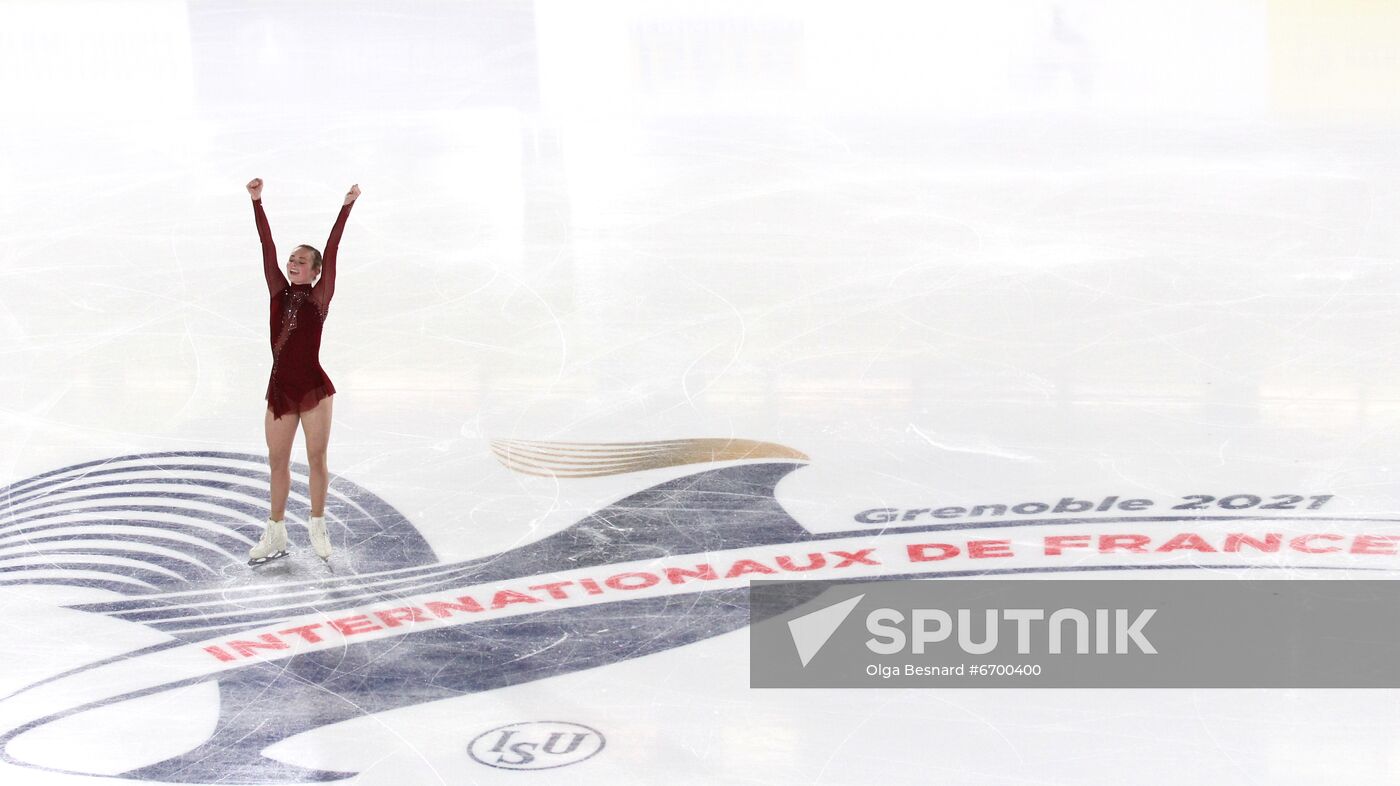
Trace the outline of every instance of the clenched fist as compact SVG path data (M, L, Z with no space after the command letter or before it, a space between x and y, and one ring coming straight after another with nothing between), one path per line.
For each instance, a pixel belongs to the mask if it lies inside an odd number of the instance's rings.
M259 200L260 198L263 186L263 180L260 178L255 178L247 184L247 189L250 195L253 200Z

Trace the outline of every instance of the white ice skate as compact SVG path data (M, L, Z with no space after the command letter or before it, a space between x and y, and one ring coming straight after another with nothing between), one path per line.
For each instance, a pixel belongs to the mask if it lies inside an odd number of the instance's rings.
M274 521L269 518L259 541L249 552L250 558L248 564L252 566L260 565L288 555L286 548L288 540L284 521Z
M323 559L328 559L332 550L326 526L324 517L310 517L308 526L310 541L316 554Z

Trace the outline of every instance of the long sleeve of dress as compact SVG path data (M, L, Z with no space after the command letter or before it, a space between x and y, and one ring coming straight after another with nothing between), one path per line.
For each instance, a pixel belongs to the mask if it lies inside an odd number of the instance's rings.
M344 230L353 202L343 205L328 239L323 253L321 274L312 292L312 296L320 312L324 316L327 312L335 287L338 246Z
M275 294L288 286L288 282L279 265L275 246L267 219L260 199L254 199L253 204L256 224L262 248L264 269L265 276L270 294Z

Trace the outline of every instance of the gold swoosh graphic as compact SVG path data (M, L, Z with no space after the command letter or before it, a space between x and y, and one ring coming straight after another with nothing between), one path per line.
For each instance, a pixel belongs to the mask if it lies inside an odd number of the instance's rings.
M593 477L622 474L666 467L724 461L769 458L808 461L808 456L791 448L774 443L728 438L696 438L649 442L613 443L586 443L509 440L492 440L491 447L496 456L508 469L525 474L554 477Z

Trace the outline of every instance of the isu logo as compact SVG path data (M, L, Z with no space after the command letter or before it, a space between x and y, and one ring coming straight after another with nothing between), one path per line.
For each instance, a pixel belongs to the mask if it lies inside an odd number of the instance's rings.
M535 770L550 769L578 763L597 754L606 744L601 732L580 724L557 721L519 722L493 729L476 737L467 749L474 760L496 768L518 770Z

